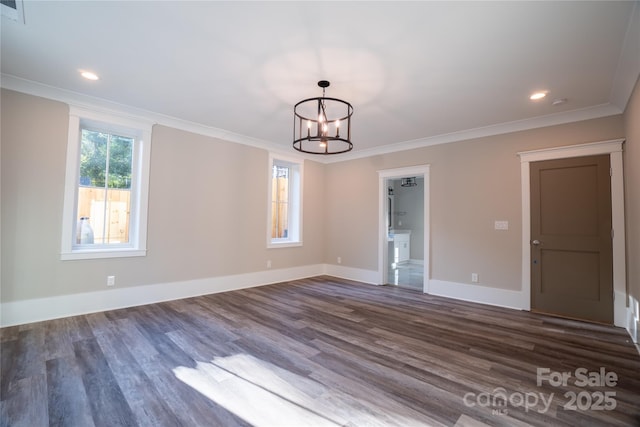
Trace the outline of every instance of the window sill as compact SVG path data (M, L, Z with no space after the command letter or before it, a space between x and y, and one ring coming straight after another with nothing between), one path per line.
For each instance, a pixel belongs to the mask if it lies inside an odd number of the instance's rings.
M268 248L276 248L295 247L299 247L303 246L302 242L300 241L285 241L281 242L268 242L267 247Z
M137 257L142 256L146 256L146 249L133 249L128 248L124 249L112 249L108 250L102 249L91 249L75 250L71 252L62 252L60 259L64 261L71 260L96 259L111 258Z

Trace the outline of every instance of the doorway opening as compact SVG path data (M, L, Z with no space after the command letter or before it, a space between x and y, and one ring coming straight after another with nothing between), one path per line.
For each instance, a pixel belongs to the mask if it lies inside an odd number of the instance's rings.
M396 286L418 290L424 292L428 292L429 265L429 165L379 171L380 214L379 219L379 284Z

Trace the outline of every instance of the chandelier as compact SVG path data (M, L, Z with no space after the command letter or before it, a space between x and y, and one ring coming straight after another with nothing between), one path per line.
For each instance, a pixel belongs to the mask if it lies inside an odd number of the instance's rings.
M407 178L402 178L401 182L401 186L404 187L410 187L417 186L416 179L415 177L409 177Z
M342 100L325 96L325 89L330 86L330 81L322 80L317 83L322 89L322 97L309 98L298 102L294 107L294 123L293 148L300 152L326 155L343 153L353 150L351 139L351 117L353 113L353 108L351 104Z

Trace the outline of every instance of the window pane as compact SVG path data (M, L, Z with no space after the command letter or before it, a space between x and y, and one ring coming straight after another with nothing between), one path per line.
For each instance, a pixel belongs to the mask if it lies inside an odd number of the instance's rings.
M81 142L80 179L78 191L78 220L76 234L76 244L116 244L129 242L129 233L131 192L131 183L133 139L101 132L83 129Z
M125 243L129 241L130 202L133 144L134 140L132 138L112 135L110 140L109 151L108 192L106 211L106 216L105 243Z
M133 139L112 135L109 148L109 179L108 184L109 188L129 189L131 185L131 173L132 159Z
M274 165L273 168L272 191L272 230L271 234L272 238L288 238L288 209L289 187L289 167Z
M95 187L104 187L105 181L107 153L108 134L83 129L81 143L80 174L80 185L85 185Z

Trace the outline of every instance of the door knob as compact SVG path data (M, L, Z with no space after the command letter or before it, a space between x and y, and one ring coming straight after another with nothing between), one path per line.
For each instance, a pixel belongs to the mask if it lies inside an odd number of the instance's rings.
M531 242L532 244L537 246L541 244L541 242L540 241L536 239L537 240L534 240Z

